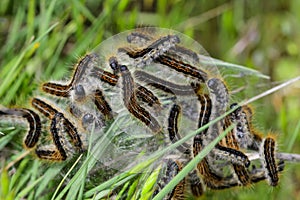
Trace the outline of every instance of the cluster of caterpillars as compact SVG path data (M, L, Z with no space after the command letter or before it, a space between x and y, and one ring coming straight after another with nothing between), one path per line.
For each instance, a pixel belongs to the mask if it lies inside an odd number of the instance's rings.
M180 140L182 134L180 119L183 116L193 122L197 129L222 115L229 109L235 107L235 111L195 136L191 144L185 143L177 147L177 153L182 154L186 161L167 159L165 172L157 186L156 193L180 171L186 162L195 156L229 126L235 124L234 129L218 144L212 150L185 179L180 182L166 198L171 199L184 199L187 193L197 196L201 196L206 188L216 190L239 186L245 186L266 179L271 186L276 186L279 180L278 173L284 169L283 161L276 161L276 142L273 136L269 135L264 139L252 125L252 109L248 106L229 105L230 96L226 85L220 77L212 76L206 68L202 68L199 59L198 53L186 46L181 45L181 37L171 31L163 31L153 28L147 28L126 32L126 45L115 48L114 54L107 56L103 61L97 53L106 54L102 52L91 53L84 56L76 65L71 80L67 83L49 82L42 84L42 90L49 95L70 101L68 114L44 98L37 97L32 99L31 104L33 108L39 112L41 116L35 111L25 108L0 109L0 116L6 118L19 117L26 120L30 127L24 138L24 147L33 150L39 158L60 161L65 160L76 153L83 152L86 148L83 141L82 132L90 131L91 127L104 127L107 122L113 120L118 113L106 95L107 90L114 91L114 87L119 89L119 100L124 108L130 113L132 120L136 120L144 128L151 131L153 135L164 134L172 143ZM40 145L40 138L44 130L41 117L49 120L49 130L52 140L52 144ZM249 150L260 153L262 164L259 168L250 168L251 162L244 152ZM181 103L190 98L195 98L198 105L192 110L197 113L197 120L191 117L191 113L184 114L186 105ZM221 170L215 161L223 161L229 163L232 169L231 174L225 176L217 172ZM168 73L174 74L175 80L164 75L160 78L160 74ZM166 104L163 99L167 97L171 97ZM182 79L186 80L184 84L179 84ZM94 106L81 106L87 103ZM156 117L163 113L164 117Z

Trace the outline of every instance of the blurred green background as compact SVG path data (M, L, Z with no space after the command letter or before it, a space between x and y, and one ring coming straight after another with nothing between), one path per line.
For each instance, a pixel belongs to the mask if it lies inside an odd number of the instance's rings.
M92 0L39 0L18 1L14 0L0 0L0 101L2 106L29 106L29 98L36 93L41 82L48 80L60 80L68 78L73 65L79 57L90 51L103 40L117 33L139 26L155 26L177 30L192 37L204 47L212 57L250 67L270 76L271 80L271 86L300 75L299 57L300 47L300 1L294 0L261 1L257 0L234 0L228 1L222 0L212 1L204 0L200 1L194 0L187 1L179 0L170 1L164 0L119 1L113 0L98 1ZM256 113L255 123L262 131L278 133L279 147L280 151L300 153L300 131L300 84L279 91L255 103ZM286 164L286 170L282 173L279 187L271 188L264 182L249 187L216 192L208 191L204 199L300 199L300 164ZM22 136L0 126L0 131L6 134L5 137L0 135L0 158L1 168L13 161L22 153L22 147L20 143ZM9 178L22 166L19 162L9 170L8 177L2 172L2 194L14 196L20 192L22 188L26 188L27 181L18 184L14 183L16 187L11 187L3 190L5 181L13 181ZM26 193L26 198L34 199L35 195L31 188L30 192ZM24 168L33 168L27 161ZM31 181L38 179L38 172L35 177L31 177ZM39 161L35 161L35 167L39 168ZM254 91L257 86L252 86Z

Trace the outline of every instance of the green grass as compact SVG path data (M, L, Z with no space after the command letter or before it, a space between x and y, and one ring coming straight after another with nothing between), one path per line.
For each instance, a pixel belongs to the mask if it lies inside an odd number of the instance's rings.
M270 76L272 82L281 82L300 74L299 59L300 33L298 7L298 0L281 2L241 1L188 1L175 1L171 3L165 0L157 2L155 7L145 4L135 1L126 1L107 0L100 3L90 0L52 1L40 0L18 1L2 0L0 4L0 91L0 107L29 107L30 98L41 93L38 88L42 82L48 80L67 80L70 76L72 67L79 57L92 50L103 40L119 32L133 28L137 25L153 25L177 30L192 37L203 45L213 57L250 67ZM112 189L118 187L118 199L123 199L122 194L128 194L133 198L139 195L146 199L153 191L151 187L157 179L157 169L152 173L139 173L151 163L144 161L133 168L114 177L105 182L94 184L87 172L98 163L88 154L67 163L52 163L41 161L30 155L23 157L27 152L21 147L24 131L7 124L0 124L0 156L1 170L0 199L62 199L100 199L112 194ZM299 100L300 92L298 87L290 86L281 91L255 102L256 112L255 122L257 126L266 133L270 131L278 133L279 151L299 153L300 149L297 145L300 141L299 133L300 105ZM287 164L286 169L281 176L280 185L272 190L264 181L251 187L220 191L207 191L204 199L296 199L299 195L300 181L299 164ZM235 99L250 98L269 87L265 81L261 86L251 79L248 90ZM16 163L7 171L3 168L11 163ZM232 90L235 81L229 81ZM237 48L237 44L243 44L244 48Z

